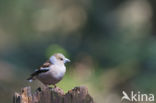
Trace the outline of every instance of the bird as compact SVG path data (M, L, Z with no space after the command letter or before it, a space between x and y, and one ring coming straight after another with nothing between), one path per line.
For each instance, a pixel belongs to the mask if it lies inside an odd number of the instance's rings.
M30 76L30 77L26 79L30 81L28 82L31 82L36 79L38 79L40 81L47 87L50 85L53 85L56 89L56 84L60 81L61 81L65 74L66 70L65 62L66 63L71 61L67 58L61 53L57 53L53 54L46 62L44 62L42 66L39 67L41 68L36 69Z

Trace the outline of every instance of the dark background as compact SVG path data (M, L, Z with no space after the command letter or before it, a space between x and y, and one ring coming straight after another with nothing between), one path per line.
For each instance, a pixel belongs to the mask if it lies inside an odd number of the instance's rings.
M90 93L94 98L97 103L115 103L113 102L120 103L123 90L129 93L131 91L139 91L142 93L156 93L156 32L156 0L0 0L0 103L12 103L12 96L15 91L19 91L22 87L30 85L35 89L41 85L38 81L29 84L26 80L30 73L37 68L54 53L58 52L62 53L71 59L71 63L67 64L67 72L64 78L57 86L64 89L66 91L76 86L83 85L88 87Z

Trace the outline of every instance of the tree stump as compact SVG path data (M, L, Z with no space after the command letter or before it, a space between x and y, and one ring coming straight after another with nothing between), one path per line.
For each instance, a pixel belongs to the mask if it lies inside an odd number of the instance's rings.
M38 89L38 90L34 91L36 92L32 94L31 92L31 88L30 87L26 87L22 89L20 93L15 93L13 97L13 103L94 103L93 99L88 93L88 89L85 87L82 86L78 87L73 88L75 89L69 90L65 95L63 91L63 90L57 87L55 88L47 88L43 90Z

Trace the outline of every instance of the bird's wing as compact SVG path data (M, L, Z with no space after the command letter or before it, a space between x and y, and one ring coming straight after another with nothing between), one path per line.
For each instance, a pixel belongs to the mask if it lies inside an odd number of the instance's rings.
M51 60L48 60L44 63L43 63L42 67L41 65L39 69L45 68L50 66L51 65L53 64L49 61Z
M41 68L36 69L30 76L27 80L33 79L33 77L39 75L37 74L43 73L49 71L49 67L52 65L53 65L49 60L47 61L41 66L39 67Z
M36 71L32 73L31 76L33 77L41 73L43 73L49 71L49 70L48 66L47 68L43 68L35 70Z

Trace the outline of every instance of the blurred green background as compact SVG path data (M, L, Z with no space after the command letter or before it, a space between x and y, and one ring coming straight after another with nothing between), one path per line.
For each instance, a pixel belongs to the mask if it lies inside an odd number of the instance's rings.
M38 81L29 84L26 79L29 75L32 72L37 68L55 52L61 52L73 61L67 65L67 71L64 79L56 86L58 86L66 91L76 86L83 85L89 88L89 92L94 98L97 103L119 103L122 95L122 91L140 91L143 93L156 93L156 15L156 0L0 0L0 103L12 103L12 96L15 91L19 91L22 87L30 85L35 89L41 85Z

